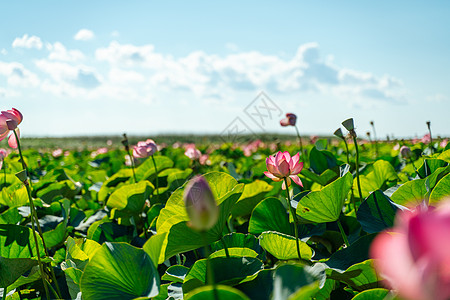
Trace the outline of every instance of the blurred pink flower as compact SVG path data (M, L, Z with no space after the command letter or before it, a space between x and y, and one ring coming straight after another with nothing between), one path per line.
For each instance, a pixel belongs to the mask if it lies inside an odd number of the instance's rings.
M52 152L52 156L55 158L59 157L63 154L63 150L60 148L57 149Z
M431 142L430 134L428 134L430 133L426 134L422 137L421 142L425 144L427 144Z
M202 154L201 154L200 150L199 150L194 147L196 146L192 147L187 148L187 149L184 154L192 160L198 160Z
M317 135L314 135L310 137L310 142L311 144L315 144L316 142L319 138Z
M2 111L0 115L0 141L4 139L8 134L10 130L14 130L17 134L20 138L20 132L17 126L22 122L23 118L22 114L17 109L13 108L10 110ZM13 148L17 148L17 141L14 134L9 136L8 142L9 146Z
M393 148L393 150L398 151L400 149L400 145L398 142Z
M283 152L279 151L275 156L269 156L266 160L266 164L268 171L263 172L265 175L275 181L283 181L282 189L286 189L284 178L288 179L287 180L288 186L292 185L291 184L291 178L297 185L303 186L301 181L297 174L299 174L303 167L303 162L299 162L300 155L298 152L295 156L291 157L287 151Z
M375 259L375 268L384 278L388 287L397 291L402 298L420 300L430 299L443 300L450 299L450 238L450 199L442 201L438 208L418 208L412 211L400 211L396 218L395 227L379 234L373 242L370 251L371 257Z
M157 147L156 143L152 140L151 139L147 139L144 143L144 141L137 142L139 143L133 148L133 156L136 158L145 158L151 156L157 151Z
M209 159L209 155L208 154L205 154L201 155L199 159L199 163L202 165L210 165L211 163Z
M448 139L445 139L441 141L440 146L440 147L445 148L446 147L448 143Z
M295 126L297 117L295 114L291 113L287 113L285 118L281 120L280 121L280 125L284 127L287 126Z

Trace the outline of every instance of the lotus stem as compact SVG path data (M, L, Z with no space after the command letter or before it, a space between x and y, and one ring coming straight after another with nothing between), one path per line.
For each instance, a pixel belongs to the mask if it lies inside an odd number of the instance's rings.
M356 136L356 134L352 134L353 139L356 151L356 167L355 165L356 172L358 189L359 193L360 201L362 202L363 200L361 186L360 182L359 169L359 151Z
M205 246L204 247L206 259L207 268L206 273L206 284L212 285L213 289L214 298L215 300L219 300L218 294L215 283L213 269L210 260L209 255L210 257L210 251L208 247L207 236L207 235L206 231L202 231L201 234L203 238Z
M299 260L302 260L299 242L298 233L298 223L296 215L296 213L290 203L289 187L288 185L287 178L284 178L284 182L286 187L286 192L287 198L286 198L290 213L292 215L294 222L294 231L296 239L296 244L297 252Z
M39 265L41 270L41 276L44 283L44 286L47 298L48 300L48 289L46 279L45 280L44 268L40 258L39 251L39 247L36 234L35 227L37 227L38 232L42 240L44 248L45 255L49 258L49 253L46 245L42 231L40 227L39 221L34 204L31 193L31 189L28 178L29 173L27 167L25 163L21 149L20 140L15 130L13 130L13 134L14 134L17 142L18 150L24 171L26 176L23 182L26 188L31 210L31 217L32 229L35 242ZM58 297L61 298L61 292L54 273L53 268L50 263L50 269L52 277L58 292ZM34 225L36 221L36 226Z
M337 222L339 229L344 241L346 247L349 247L349 243L346 235L344 231L341 223L339 219L338 218Z
M224 239L223 240L223 235L221 238L221 241L224 247L225 253L227 258L230 258L230 256L228 248Z
M304 162L303 156L305 155L303 148L301 136L297 126L295 124L294 128L295 127L299 143L300 150L302 155L301 156L301 161Z
M153 155L151 155L154 166L156 177L156 188L158 199L159 201L159 185L158 170L156 164L156 162Z

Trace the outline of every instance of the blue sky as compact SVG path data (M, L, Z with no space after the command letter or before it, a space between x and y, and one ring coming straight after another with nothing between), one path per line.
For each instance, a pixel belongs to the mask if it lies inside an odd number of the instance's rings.
M300 130L306 134L331 134L345 118L353 117L360 137L370 128L369 121L375 121L378 136L415 137L426 133L426 121L431 120L434 135L450 136L450 18L450 2L396 1L324 1L320 3L311 1L230 1L219 3L208 1L76 1L12 1L0 3L0 103L3 110L15 107L23 112L24 118L21 128L23 136L58 136L96 134L112 134L203 133L221 133L237 118L252 132L295 132L290 128L279 128L280 113L293 112L297 114ZM245 113L262 90L278 109L262 126Z

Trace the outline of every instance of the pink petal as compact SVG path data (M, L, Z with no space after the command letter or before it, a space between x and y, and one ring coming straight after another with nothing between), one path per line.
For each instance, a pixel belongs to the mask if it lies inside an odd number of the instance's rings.
M265 171L264 173L266 176L274 181L278 181L277 182L282 180L282 178L277 177L272 174L272 173Z
M289 176L296 184L303 187L303 185L300 179L297 175L292 175L290 176Z
M284 127L288 126L289 125L290 125L289 119L287 118L283 118L285 119L280 120L280 125Z
M289 187L291 184L291 182L290 177L287 177L286 180L288 184ZM285 182L283 179L282 188L284 191L286 188Z
M9 130L6 126L4 127L0 125L0 141L2 140L8 135L9 131Z
M14 133L10 135L8 139L8 143L11 148L16 149L18 147L18 143L15 137ZM20 138L20 130L18 128L14 131L16 131L18 137Z
M386 280L386 284L391 288L397 290L402 297L409 299L426 299L422 290L421 274L414 264L409 248L407 236L404 234L396 232L390 233L383 232L376 237L372 243L370 251L370 256L375 259L375 267L382 277Z
M289 163L285 160L281 160L281 161L278 165L278 170L282 178L283 177L288 177L290 174Z
M292 156L290 162L289 162L291 171L291 173L297 163L299 162L300 154L300 153L295 154L297 155Z
M291 169L291 175L296 175L300 173L303 168L303 164L304 166L303 162L299 162L301 163L297 163L294 167L295 168Z

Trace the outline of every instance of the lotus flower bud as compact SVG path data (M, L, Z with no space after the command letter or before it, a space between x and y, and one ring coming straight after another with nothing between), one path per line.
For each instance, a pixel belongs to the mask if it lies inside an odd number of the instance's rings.
M295 126L296 124L297 116L295 114L291 113L287 113L285 118L281 120L280 121L280 125L284 127L287 126Z
M350 118L342 122L342 125L349 131L353 131L354 129L354 123L353 118Z
M403 158L407 159L411 157L412 153L410 148L406 146L402 146L400 149L400 153Z
M208 183L204 177L200 176L193 178L188 184L184 192L184 200L187 213L190 219L190 227L199 231L206 231L212 228L217 223L219 215L219 211L213 194Z

